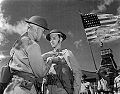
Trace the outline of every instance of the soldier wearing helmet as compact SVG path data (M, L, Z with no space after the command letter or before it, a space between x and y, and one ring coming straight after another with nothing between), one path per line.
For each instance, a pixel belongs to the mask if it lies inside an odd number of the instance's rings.
M45 30L49 30L47 24L46 20L43 18L39 16L32 16L30 19L25 21L28 25L28 27L27 32L20 37L21 38L17 40L13 46L10 52L11 55L13 55L13 59L10 63L9 65L11 68L11 70L14 75L14 76L11 83L8 85L4 92L4 94L36 94L38 93L36 89L34 84L36 80L36 79L42 82L41 76L42 78L46 73L49 68L49 65L44 63L43 59L41 55L41 51L40 47L37 42L41 40L40 39L42 35Z
M62 49L61 46L62 42L66 39L66 35L59 30L57 29L53 29L46 37L46 38L50 43L53 49L53 50L42 55L44 60L46 63L50 61L52 62L50 69L47 74L46 78L46 82L44 82L46 87L45 89L47 89L46 92L46 94L79 94L81 82L80 67L72 52L70 50L66 49Z

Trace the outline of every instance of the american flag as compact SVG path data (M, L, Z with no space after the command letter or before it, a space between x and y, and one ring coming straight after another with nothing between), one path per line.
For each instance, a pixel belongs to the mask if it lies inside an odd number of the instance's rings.
M98 38L96 34L96 31L94 31L98 28L104 26L102 27L107 27L112 25L115 24L118 18L118 17L111 14L103 14L99 15L91 13L89 14L81 14L81 17L84 28L86 35L87 39L89 42L93 42L94 40Z

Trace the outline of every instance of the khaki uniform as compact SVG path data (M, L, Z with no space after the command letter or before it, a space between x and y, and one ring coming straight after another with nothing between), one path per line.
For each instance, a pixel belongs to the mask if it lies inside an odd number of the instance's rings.
M13 57L13 61L9 62L11 63L9 64L13 71L16 70L14 71L19 71L18 74L21 72L24 73L24 72L26 73L34 75L34 77L40 78L43 77L47 68L47 67L44 62L42 57L41 56L41 51L40 47L35 41L31 40L26 36L23 36L19 42L19 39L11 50L10 53L11 55L14 54ZM12 83L10 83L6 89L5 88L4 94L9 94L7 93L14 94L37 94L36 91L36 90L33 84L32 84L30 89L29 90L23 87L22 87L21 83L26 82L30 83L29 82L28 80L24 79L24 77L19 77L21 76L18 75L14 76ZM26 74L23 76L27 76ZM42 78L41 81L42 83ZM31 75L30 77L32 77ZM10 93L11 92L13 93Z
M64 58L67 63L67 64L72 71L73 71L74 79L74 86L73 84L74 88L74 93L69 93L72 94L79 94L80 90L81 80L81 75L82 77L80 67L73 54L70 50L64 49L66 50L62 50L61 52L62 54L61 58ZM59 87L59 84L58 86L54 85L48 85L47 90L47 94L68 94L64 88L63 87ZM49 52L48 52L42 55L44 60L44 61L48 61L49 57L51 57L55 54L53 53L55 52L51 51ZM55 65L52 65L49 71L50 73L51 71L54 75L56 73L53 67Z

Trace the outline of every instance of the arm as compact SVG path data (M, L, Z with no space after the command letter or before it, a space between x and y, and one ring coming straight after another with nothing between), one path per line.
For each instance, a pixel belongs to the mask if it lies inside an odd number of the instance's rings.
M48 58L53 56L53 52L52 51L42 54L42 56L43 60L47 63L48 62L46 62Z
M72 52L70 50L69 53L68 59L72 68L75 80L74 83L74 92L75 90L74 94L79 94L81 87L81 78L82 74L80 68L80 67Z
M38 77L43 77L45 73L47 66L45 64L41 55L41 50L39 45L35 43L33 43L33 44L29 46L26 50L28 54L28 58L33 71L34 71L35 75Z

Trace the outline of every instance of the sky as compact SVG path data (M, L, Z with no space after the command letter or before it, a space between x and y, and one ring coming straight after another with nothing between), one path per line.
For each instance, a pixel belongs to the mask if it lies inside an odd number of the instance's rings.
M66 48L72 51L76 58L82 70L95 71L96 71L94 63L95 63L98 69L101 61L100 50L106 48L111 48L113 51L114 59L117 65L120 66L120 39L104 43L104 44L103 48L99 47L99 43L96 43L89 45L87 41L84 29L82 23L81 18L79 13L91 13L89 12L96 13L108 13L116 15L120 15L120 1L118 0L2 0L0 8L1 11L0 16L0 21L1 19L0 26L0 42L0 46L1 56L6 56L2 57L2 61L0 62L0 66L4 65L5 58L6 57L9 57L9 52L14 42L26 29L24 20L29 18L34 15L38 15L46 18L47 22L48 22L48 26L50 30L55 29L59 29L67 35L67 39L62 43L63 48ZM52 49L49 42L43 37L39 43L40 44L42 53L52 50ZM93 54L93 58L91 52L91 50ZM92 62L94 58L95 62ZM48 33L47 31L46 34Z

